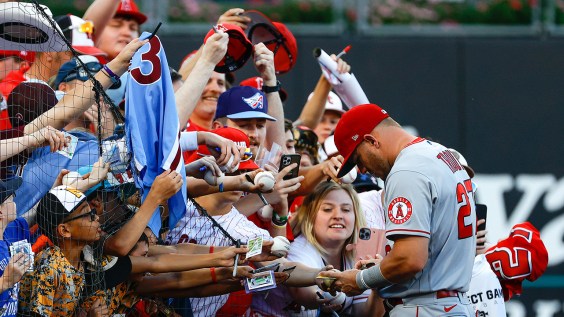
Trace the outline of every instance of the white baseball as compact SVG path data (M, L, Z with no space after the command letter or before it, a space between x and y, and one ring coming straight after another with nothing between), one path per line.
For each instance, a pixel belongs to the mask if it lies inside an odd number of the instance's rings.
M357 177L357 174L356 165L350 172L345 175L341 178L340 179L342 183L347 184L353 183L354 181Z
M211 169L207 169L204 175L204 179L208 184L212 186L216 186L217 184L217 178L213 173Z
M231 167L231 166L233 162L233 156L231 156L226 165L220 166L220 170L225 173L232 173L238 170L239 166L239 164L238 163L235 167Z
M282 236L277 236L273 238L274 243L271 248L271 254L272 254L278 257L285 257L288 253L290 249L290 243L288 239L286 237Z
M62 185L70 186L74 183L75 183L80 179L82 179L82 177L79 172L74 171L72 171L67 174L63 176L62 181Z
M270 172L262 171L264 172L260 172L255 176L254 183L257 185L262 185L261 191L268 191L272 190L276 182L274 177Z

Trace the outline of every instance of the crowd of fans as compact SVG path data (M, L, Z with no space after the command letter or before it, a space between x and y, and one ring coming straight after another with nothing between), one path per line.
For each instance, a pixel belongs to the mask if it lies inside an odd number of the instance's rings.
M384 316L383 300L371 289L351 298L339 292L322 292L318 275L321 271L353 269L358 262L355 250L361 228L385 230L385 211L382 207L382 181L355 169L340 179L336 176L344 160L336 148L332 132L347 109L322 73L296 121L284 118L284 102L288 95L276 76L291 70L297 57L297 41L283 23L260 21L267 26L271 39L252 43L246 36L259 25L260 16L235 8L223 13L200 47L187 54L181 65L166 65L173 88L178 122L166 122L165 129L174 129L179 124L179 142L185 166L186 178L173 169L162 171L144 192L135 186L134 179L138 171L131 171L131 155L125 136L129 108L136 105L125 98L131 58L150 39L140 39L140 31L147 18L132 0L95 0L82 17L67 15L54 18L73 51L0 50L0 162L0 189L1 275L0 316L244 316ZM277 288L261 292L246 292L245 285L259 267L273 267ZM167 200L185 188L187 193L186 212L171 226L168 220L173 211ZM255 64L257 76L236 83L232 72L246 62ZM262 251L246 259L247 242L262 237ZM271 189L255 181L258 172L269 171L276 182ZM297 154L301 159L280 169L281 154ZM350 72L351 65L333 55L339 73ZM162 218L157 229L149 224L156 211ZM270 251L281 240L286 255ZM11 247L24 240L29 244L21 250ZM97 89L104 89L109 98L102 97ZM114 156L122 165L111 163ZM486 232L479 231L480 243Z

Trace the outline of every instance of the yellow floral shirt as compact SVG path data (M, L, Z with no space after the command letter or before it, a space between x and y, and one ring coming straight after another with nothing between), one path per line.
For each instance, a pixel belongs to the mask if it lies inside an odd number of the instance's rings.
M82 269L77 269L71 265L62 252L58 247L54 246L44 250L35 257L35 270L31 273L25 274L20 284L19 303L19 313L23 315L28 315L32 312L42 316L63 317L72 316L77 306L79 297L84 285L84 273Z

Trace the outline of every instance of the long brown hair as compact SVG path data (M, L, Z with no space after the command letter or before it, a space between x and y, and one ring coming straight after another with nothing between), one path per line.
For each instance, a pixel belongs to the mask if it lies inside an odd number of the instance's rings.
M306 196L297 213L297 225L294 234L297 235L301 233L319 252L327 256L327 252L318 241L313 230L314 224L322 202L329 193L335 190L342 190L346 191L352 200L355 219L353 232L350 237L346 240L345 245L357 243L359 229L365 226L366 221L363 213L361 210L358 195L352 186L348 184L339 184L332 181L321 182L310 195ZM352 251L343 251L346 257L352 260Z

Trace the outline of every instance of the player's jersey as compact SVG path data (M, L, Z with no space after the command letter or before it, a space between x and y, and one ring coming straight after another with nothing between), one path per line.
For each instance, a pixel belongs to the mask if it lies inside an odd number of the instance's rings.
M390 241L401 235L425 237L429 239L428 260L422 271L406 282L389 286L379 290L383 298L402 298L444 290L466 292L469 288L475 252L475 205L471 182L467 173L453 155L442 145L418 138L400 152L385 182L385 197L384 204L386 215L386 236Z
M205 216L200 215L191 201L188 201L186 215L180 219L176 227L171 230L167 238L167 243L171 244L186 243L193 243L205 245L224 246L229 246L233 245L232 241L223 234L218 228L214 227L210 219ZM220 226L226 230L234 239L240 239L242 244L246 244L248 240L261 235L265 241L273 240L267 231L259 228L250 221L233 207L229 213L219 216L213 216ZM224 295L190 299L192 310L194 316L214 316L218 309L224 305L228 298L228 294Z
M490 267L485 255L479 255L475 257L470 288L467 294L471 302L476 316L501 317L506 317L506 311L502 287L497 277Z

